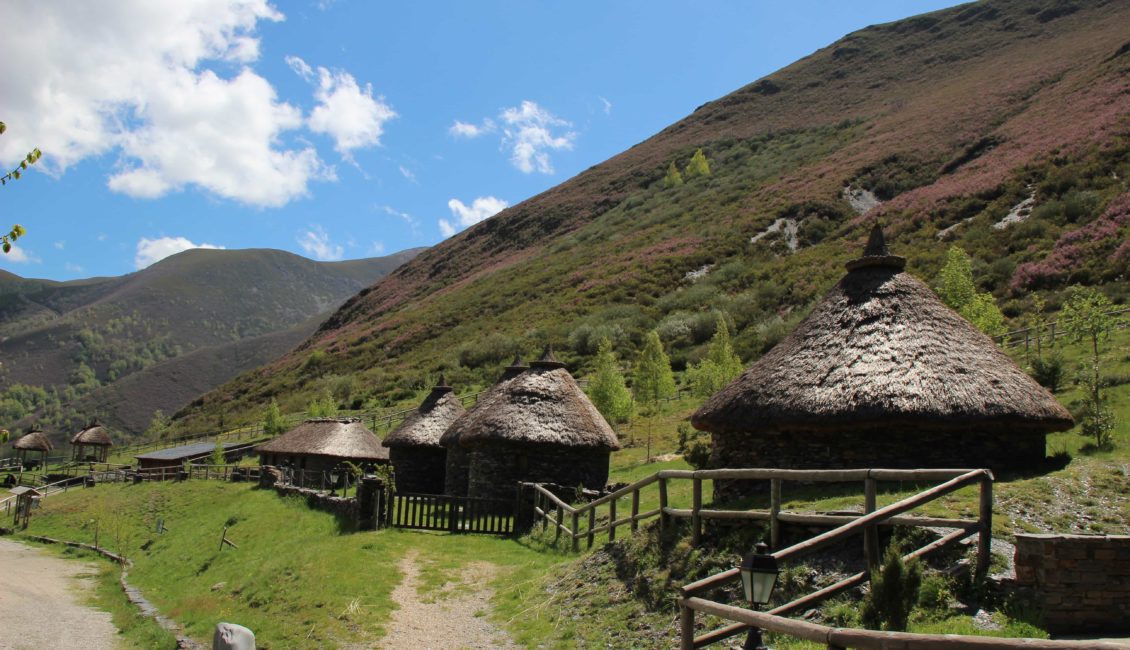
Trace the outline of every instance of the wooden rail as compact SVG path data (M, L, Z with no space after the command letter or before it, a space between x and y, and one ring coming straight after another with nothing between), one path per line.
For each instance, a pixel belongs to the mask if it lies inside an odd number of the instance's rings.
M1027 327L992 336L993 340L1002 347L1016 347L1022 344L1027 348L1034 342L1038 344L1046 337L1053 345L1056 338L1065 337L1068 333L1066 328L1056 330L1058 321L1049 321L1044 327L1048 333L1041 332L1033 337L1033 328ZM1124 307L1119 309L1106 312L1102 315L1109 316L1116 316L1130 312L1130 307ZM1120 320L1117 325L1122 328L1130 327L1130 321Z
M876 526L893 524L897 521L914 525L940 525L936 523L923 524L924 521L945 522L940 524L955 530L905 556L907 560L945 548L978 534L977 578L983 577L988 567L992 517L992 474L987 469L972 470L864 470L866 513L858 517L851 517L833 529L772 553L778 561L797 558L857 534L864 535L864 554L870 566L877 564L878 548ZM775 627L764 628L805 639L826 642L832 647L880 648L893 646L867 645L870 641L853 640L857 645L834 642L827 636L828 628L783 618L783 614L808 607L822 600L864 583L869 579L869 572L858 573L821 590L780 606L764 614L709 601L699 596L740 579L738 569L734 568L683 586L680 601L680 647L685 650L704 647L746 631L751 624L748 617L733 615L735 611L773 617ZM904 513L969 485L980 485L980 511L978 520L940 520L936 518L901 517ZM944 479L948 472L949 478L938 485L881 508L875 508L876 489L872 481L902 477L936 480ZM695 612L709 613L735 623L697 637L694 633ZM923 641L923 645L899 645L900 648L938 648ZM726 473L726 478L736 478L732 470L717 470ZM854 477L858 478L857 470L844 470ZM814 639L809 633L826 636ZM860 632L837 630L845 634Z

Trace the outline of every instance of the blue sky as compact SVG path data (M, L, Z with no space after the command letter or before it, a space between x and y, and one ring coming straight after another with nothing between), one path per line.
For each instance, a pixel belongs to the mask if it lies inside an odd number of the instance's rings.
M323 260L363 258L433 244L502 209L535 195L649 137L702 105L787 65L857 29L957 4L941 0L738 2L410 2L215 0L121 0L104 6L84 0L16 3L6 8L0 50L0 117L9 129L0 139L0 160L8 171L35 145L44 150L43 160L20 180L0 189L0 225L22 223L29 231L0 267L26 277L68 279L129 273L186 247L276 248Z

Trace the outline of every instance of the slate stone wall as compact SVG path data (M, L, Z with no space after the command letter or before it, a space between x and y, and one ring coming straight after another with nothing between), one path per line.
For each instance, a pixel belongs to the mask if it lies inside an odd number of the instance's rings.
M878 430L825 432L762 431L737 434L714 434L710 468L850 469L863 468L989 468L996 472L1012 470L1037 470L1045 465L1045 435L1026 432L962 432L916 433L911 430ZM735 499L768 489L768 482L742 481L714 481L715 500Z
M1016 538L1015 566L1017 583L1032 588L1043 611L1045 625L1050 633L1130 633L1130 536L1072 535L1040 535L1018 534Z
M568 486L581 486L595 490L603 490L608 478L610 452L605 450L579 449L548 445L531 445L500 442L478 444L468 450L470 461L468 480L468 496L480 498L514 499L517 482L545 482Z
M421 447L404 447L398 446L389 449L391 462L394 468L396 489L399 493L445 494L445 472L447 453L443 448Z
M299 496L304 498L308 507L330 513L344 521L353 522L358 522L358 508L357 499L353 497L345 498L333 496L311 489L284 484L275 484L274 489L280 496Z
M450 496L468 496L469 456L466 450L457 444L446 448L444 487L443 493Z

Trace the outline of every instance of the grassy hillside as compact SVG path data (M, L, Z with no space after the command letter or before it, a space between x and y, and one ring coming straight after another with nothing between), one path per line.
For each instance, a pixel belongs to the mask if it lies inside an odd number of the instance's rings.
M194 249L165 259L141 271L120 277L63 282L23 279L10 274L0 279L0 354L5 361L0 398L0 423L9 428L29 425L33 420L60 436L72 433L76 425L96 415L115 427L136 433L144 429L156 408L172 412L199 394L240 373L280 356L310 334L324 316L357 290L381 277L419 251L412 250L385 257L336 263L319 263L286 252L269 250L226 251Z
M657 328L678 369L699 358L719 313L732 324L738 351L748 363L773 344L842 273L842 262L858 253L871 220L885 223L893 250L910 258L909 270L932 283L950 244L960 244L973 256L975 276L1012 318L1029 309L1031 291L1041 291L1055 310L1065 287L1076 282L1101 285L1116 302L1125 302L1130 226L1129 47L1123 26L1130 17L1130 1L1071 3L1031 0L999 0L958 7L862 30L726 97L707 103L683 120L609 160L434 247L348 301L304 345L273 363L222 386L179 414L180 427L193 428L225 412L229 420L252 419L272 397L296 407L321 390L326 377L354 376L369 405L386 405L407 397L441 371L459 388L488 384L516 350L531 355L550 342L574 370L583 374L600 336L610 336L622 359L633 360L647 330ZM671 188L662 182L669 163L684 167L699 147L705 152L713 172ZM866 214L849 199L847 189L871 192L881 203ZM993 227L1026 205L1032 212L1024 221ZM774 224L796 226L795 242L778 232L764 236Z

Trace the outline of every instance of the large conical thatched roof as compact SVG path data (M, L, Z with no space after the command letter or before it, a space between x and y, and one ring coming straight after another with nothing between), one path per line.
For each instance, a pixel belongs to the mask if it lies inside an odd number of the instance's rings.
M38 451L47 452L54 449L52 444L44 432L37 430L28 433L15 441L13 444L14 449L29 451Z
M533 444L552 444L566 447L615 450L620 447L615 433L566 369L548 353L543 359L531 363L529 369L500 384L501 388L452 426L459 427L458 440L462 446L491 440Z
M467 411L453 422L443 433L439 440L442 447L449 448L455 446L458 442L460 435L467 429L464 425L468 416L491 403L502 391L507 383L530 368L524 361L519 353L491 388L481 394L476 402L469 411Z
M95 423L75 434L70 441L72 445L79 445L112 446L112 442L108 432L102 425Z
M455 395L451 387L445 385L442 376L438 384L416 410L384 439L383 444L387 447L426 447L441 448L440 438L453 422L466 413L459 398Z
M271 453L328 456L346 459L385 460L389 458L388 449L382 446L380 440L356 418L316 418L307 420L292 430L257 448L259 452Z
M904 429L909 432L997 428L1044 433L1071 428L1073 419L1051 394L1031 379L985 335L947 306L925 284L901 270L906 261L887 252L881 232L876 231L863 258L848 263L849 272L796 329L732 383L710 398L690 420L699 429L716 433L755 432L759 429L798 430L845 430L875 427Z

